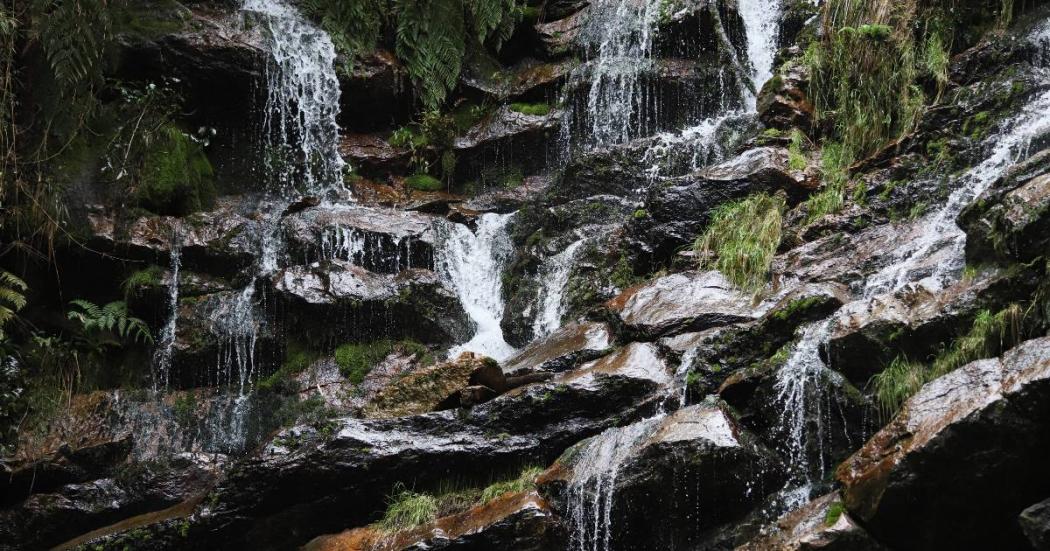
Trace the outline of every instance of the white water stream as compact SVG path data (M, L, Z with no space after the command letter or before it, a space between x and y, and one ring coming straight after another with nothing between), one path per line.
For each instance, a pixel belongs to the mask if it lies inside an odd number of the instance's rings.
M540 269L538 280L541 286L539 296L539 309L534 319L533 334L534 339L549 335L561 327L566 308L564 301L564 296L576 255L581 247L586 243L587 239L579 239L571 244L562 251L548 259Z
M439 275L455 292L475 327L475 334L471 340L451 350L449 354L453 358L466 351L482 354L501 361L513 355L517 351L505 341L500 323L503 317L504 307L502 284L502 271L513 247L506 229L514 214L489 214L478 217L476 233L463 225L452 223L440 223L438 227L439 241L435 261Z
M171 280L169 284L168 302L169 316L161 330L153 356L153 391L167 389L169 382L170 371L172 366L173 350L177 334L177 323L179 312L179 287L181 263L181 241L177 228L173 233L171 240L170 262Z

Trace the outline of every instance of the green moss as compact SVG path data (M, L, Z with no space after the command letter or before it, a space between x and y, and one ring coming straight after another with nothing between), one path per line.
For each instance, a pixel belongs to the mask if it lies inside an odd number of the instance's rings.
M840 501L834 501L828 508L826 512L824 521L826 526L832 526L837 523L840 518L845 511L845 505Z
M648 211L644 209L638 209L634 211L633 216L634 219L638 220L647 218L649 215Z
M257 388L261 391L275 391L286 385L296 376L301 373L321 356L318 352L310 349L298 341L290 338L286 344L285 357L280 367L273 373L259 381Z
M481 492L479 501L484 504L489 502L505 494L523 492L531 489L535 487L535 479L543 472L543 468L533 466L527 467L519 474L517 478L496 482L484 488Z
M788 150L789 155L789 159L788 163L791 170L800 171L805 169L808 164L806 157L802 150L804 137L799 129L793 129L790 135L790 142Z
M381 361L393 351L394 344L388 340L381 340L368 343L350 343L342 345L335 350L335 358L341 373L353 384L360 384L375 365Z
M795 318L801 313L803 313L821 304L823 301L822 297L816 296L812 296L792 301L786 307L775 312L772 317L777 320L782 321L790 320Z
M551 109L549 105L545 103L512 103L509 108L515 112L532 116L543 116L548 115Z
M417 173L405 178L405 185L411 189L422 191L439 191L445 189L445 184L438 179L424 173Z
M133 197L136 204L158 214L173 215L184 215L210 207L215 197L212 166L200 146L175 126L170 125L157 132L157 136L145 152Z

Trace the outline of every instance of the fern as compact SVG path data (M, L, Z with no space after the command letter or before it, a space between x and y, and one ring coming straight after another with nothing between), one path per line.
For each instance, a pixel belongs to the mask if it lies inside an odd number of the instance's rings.
M34 0L33 11L37 18L36 37L40 42L52 72L59 84L64 95L71 96L78 94L82 88L101 78L101 67L106 45L111 37L111 22L106 0Z
M0 270L0 341L6 340L6 335L4 331L4 326L15 317L18 311L25 307L26 301L24 294L28 288L27 284L21 279L14 275L6 271Z
M147 325L143 320L130 316L125 302L117 301L101 306L85 300L75 300L70 303L75 309L68 313L69 319L79 322L84 332L110 332L125 340L130 339L136 342L153 343L153 338Z

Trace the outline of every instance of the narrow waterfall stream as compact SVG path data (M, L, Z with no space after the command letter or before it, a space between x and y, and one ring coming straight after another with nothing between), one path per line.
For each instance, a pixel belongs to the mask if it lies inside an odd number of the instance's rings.
M758 90L772 77L773 66L776 53L781 12L781 0L739 0L738 9L744 22L747 39L747 54L752 67L751 83L754 91L746 93L748 111L755 111Z
M436 267L441 277L456 293L475 327L475 334L471 340L452 349L448 355L455 357L464 352L472 352L488 356L500 361L510 357L516 351L504 339L501 323L504 309L502 282L502 270L512 249L506 228L515 214L486 214L478 218L476 233L462 224L442 223L438 224L439 240Z
M177 334L177 324L179 312L179 291L181 260L181 238L177 229L171 237L171 257L170 264L171 280L169 284L167 305L169 309L168 317L160 332L152 359L153 365L153 390L155 391L167 389L172 365L173 350Z
M565 311L564 296L577 253L587 240L579 239L571 244L562 251L548 259L541 268L539 278L541 285L539 297L539 310L536 315L533 326L533 338L539 338L550 334L560 328Z

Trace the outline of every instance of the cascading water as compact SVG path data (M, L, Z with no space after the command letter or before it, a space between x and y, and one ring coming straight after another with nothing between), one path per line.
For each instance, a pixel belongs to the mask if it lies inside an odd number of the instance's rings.
M568 284L569 276L579 249L586 243L587 239L581 239L572 243L564 250L553 256L542 266L538 278L542 285L539 296L540 307L533 324L533 338L539 338L550 334L560 328L565 311L564 294Z
M573 128L581 130L585 143L579 144L585 148L602 147L627 142L645 130L646 92L645 75L652 72L655 66L652 57L653 35L660 8L660 2L629 0L600 0L590 4L580 39L589 60L573 73L569 88L585 83L589 87L585 106L568 110L562 128L567 145L573 140Z
M574 462L572 478L566 492L568 521L571 531L570 549L576 551L609 551L612 547L612 509L616 482L621 466L639 444L652 435L663 419L662 414L621 428L608 429L583 445Z
M169 316L160 332L158 342L152 358L153 366L153 390L167 389L172 365L173 350L177 334L178 305L179 301L179 286L181 263L181 241L177 229L173 234L171 244L171 280L169 284L168 300Z
M748 111L755 111L758 92L767 80L771 79L778 36L778 26L781 14L781 0L738 0L738 11L744 23L747 39L747 52L752 71L751 80L753 91L746 91Z
M336 51L329 36L306 19L290 4L283 0L245 0L242 9L264 24L272 61L267 70L267 97L262 131L270 141L271 166L282 191L295 190L297 182L303 184L308 193L340 188L344 163L338 151L339 127L336 118L339 109L340 89L334 66Z
M468 351L488 356L501 361L517 352L504 339L501 324L504 308L502 292L502 272L512 248L507 226L515 214L485 214L478 219L476 234L463 225L451 223L440 223L438 227L439 243L435 261L438 272L443 279L455 292L475 327L475 334L471 340L451 350L450 357L454 357L463 352Z

